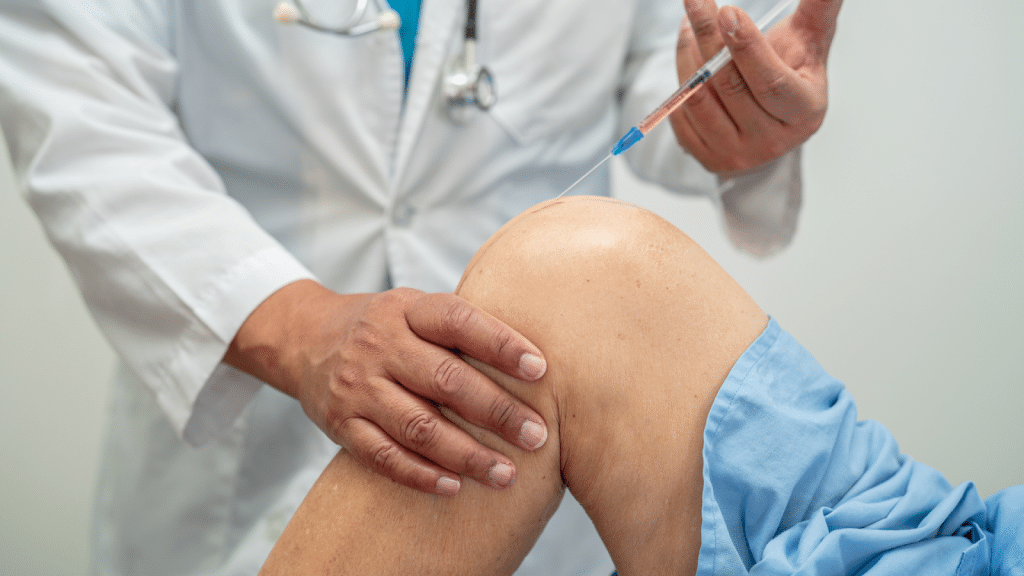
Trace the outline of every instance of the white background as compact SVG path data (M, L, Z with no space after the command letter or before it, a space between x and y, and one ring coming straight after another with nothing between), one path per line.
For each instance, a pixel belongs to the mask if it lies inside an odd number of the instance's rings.
M1024 4L1018 0L846 0L830 63L831 105L824 127L805 147L805 204L795 244L769 261L757 261L734 252L724 238L717 217L706 202L677 198L638 183L616 165L617 195L660 212L692 235L836 376L846 382L859 402L862 417L879 419L894 432L905 452L945 473L954 484L973 479L984 495L1024 481L1024 329L1024 56ZM77 575L88 571L87 530L113 356L89 319L66 272L17 193L4 160L0 162L0 460L0 576Z

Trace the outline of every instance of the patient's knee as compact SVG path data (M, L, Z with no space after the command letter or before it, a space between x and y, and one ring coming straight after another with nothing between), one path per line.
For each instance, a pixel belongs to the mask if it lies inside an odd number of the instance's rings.
M514 218L497 232L480 248L467 268L463 278L463 284L471 277L477 267L486 261L501 258L503 265L518 268L530 269L540 266L579 265L597 254L618 251L623 255L628 255L630 250L645 240L665 241L668 237L677 236L677 241L690 242L682 232L660 217L638 206L606 197L568 197L538 204Z
M571 197L543 203L516 217L484 244L471 261L458 288L459 294L501 318L532 338L530 331L561 333L575 323L611 325L628 320L633 328L656 322L667 309L678 311L722 302L726 299L750 299L707 254L679 229L647 210L622 201L598 197ZM688 313L693 322L702 318Z
M708 258L685 234L657 215L629 203L602 197L569 197L539 204L510 221L481 247L468 266L459 285L459 294L483 297L493 290L528 292L534 305L549 300L562 303L581 290L604 292L632 284L646 276L656 275L665 268L676 270ZM488 289L481 294L479 288Z
M458 293L529 337L546 355L550 371L569 371L562 385L589 386L622 377L626 371L634 375L652 365L655 372L703 366L720 356L731 356L738 342L745 348L767 323L767 318L749 297L701 248L673 225L649 211L618 200L590 197L570 197L540 204L509 222L479 250L464 274Z
M482 247L468 267L459 288L460 295L498 317L533 341L545 354L549 368L541 383L556 401L563 476L579 500L587 505L597 477L613 479L623 470L611 465L642 453L644 447L670 423L689 423L675 431L696 451L673 468L651 456L642 469L662 471L651 475L651 482L673 476L689 478L699 467L699 440L707 407L735 360L765 327L768 318L735 282L691 239L659 216L628 203L605 198L572 197L541 204L508 223ZM534 395L536 384L514 389Z

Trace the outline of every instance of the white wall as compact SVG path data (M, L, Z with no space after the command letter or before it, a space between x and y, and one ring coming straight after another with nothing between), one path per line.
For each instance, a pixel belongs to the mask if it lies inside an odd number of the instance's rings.
M847 0L831 60L831 107L823 130L807 145L805 205L797 240L786 252L764 263L739 255L728 246L712 210L703 202L673 197L638 183L620 169L615 172L620 196L657 210L694 236L774 315L852 389L864 416L881 420L893 430L905 451L944 472L955 483L974 478L984 494L1024 481L1024 432L1019 414L1024 401L1024 329L1024 114L1019 105L1024 87L1024 46L1017 40L1024 4L1016 0L980 0L971 4L949 0ZM0 376L5 394L0 413L0 574L73 576L87 571L86 532L113 355L88 319L69 277L11 184L7 166L0 162Z
M64 265L46 241L37 221L13 186L4 141L0 137L0 390L4 390L0 406L0 576L66 576L85 575L88 567L87 542L89 511L97 467L99 441L113 363L113 353L92 323Z
M752 295L854 392L862 417L880 420L894 432L905 452L945 473L953 483L974 479L984 495L1024 481L1024 375L1024 110L1024 45L1019 40L1019 28L1024 22L1024 4L1018 0L985 0L966 4L949 0L849 0L844 4L830 63L830 108L824 126L805 148L805 206L795 241L784 253L761 263L731 249L711 208L701 201L680 199L638 183L622 170L617 173L621 196L663 214L702 244Z

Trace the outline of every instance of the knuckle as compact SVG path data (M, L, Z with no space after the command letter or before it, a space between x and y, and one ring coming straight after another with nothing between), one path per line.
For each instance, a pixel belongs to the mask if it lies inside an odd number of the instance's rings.
M344 445L344 440L348 435L351 420L338 406L329 406L324 411L322 418L323 423L322 428L331 440L340 445Z
M400 315L407 314L410 309L414 308L423 295L421 291L410 288L399 287L377 294L372 300L369 306L372 314L377 317L386 316L394 317L396 313Z
M351 360L351 353L365 353L379 350L382 346L384 339L380 333L381 328L377 323L370 318L364 317L357 320L347 335L344 342L343 349L348 353L343 360Z
M340 431L344 426L344 419L339 406L331 405L324 408L322 417L325 424L332 430L336 432Z
M483 475L489 470L494 463L494 458L482 450L471 450L460 457L460 462L462 471Z
M695 18L690 18L690 26L697 37L708 37L716 35L718 31L717 26L712 18L702 15Z
M442 306L446 301L450 299L451 295L444 293L427 293L419 291L405 292L403 297L407 298L414 308L428 308ZM397 289L400 290L412 290L410 289Z
M740 73L734 67L730 67L728 72L722 75L721 79L715 88L722 94L728 97L736 97L749 93L748 85Z
M474 310L469 306L458 300L453 300L447 304L441 314L441 324L444 330L451 334L461 334L468 328L475 318Z
M337 398L343 398L350 397L352 393L362 388L365 380L363 371L357 362L350 361L340 362L328 384L331 395Z
M378 445L371 447L368 453L367 463L371 469L385 476L392 477L397 470L399 460L401 453L400 449L394 443L381 442Z
M395 291L387 291L375 295L369 299L365 306L366 307L364 317L377 315L381 311L386 309L397 300Z
M408 419L403 428L403 439L405 444L412 449L418 452L436 445L440 432L440 427L437 418L424 411L418 411Z
M466 383L466 373L465 366L458 358L452 357L447 357L438 365L434 372L433 379L437 386L438 392L445 397L451 397L459 394L464 390Z
M714 101L711 91L706 88L691 92L684 105L685 109L692 112Z
M405 287L397 287L380 294L389 301L393 302L412 303L424 297L426 295L421 291L416 289Z
M695 42L693 26L692 25L689 18L684 18L682 21L679 32L676 45L677 52L687 52L694 46Z
M518 412L518 408L515 402L509 396L499 396L492 405L489 414L489 419L496 427L501 428L508 426Z
M786 77L781 74L776 74L767 79L760 88L757 95L759 100L776 101L784 101L789 92Z
M518 340L514 334L508 329L501 329L494 333L491 345L491 348L499 358L504 352L504 351L513 349Z

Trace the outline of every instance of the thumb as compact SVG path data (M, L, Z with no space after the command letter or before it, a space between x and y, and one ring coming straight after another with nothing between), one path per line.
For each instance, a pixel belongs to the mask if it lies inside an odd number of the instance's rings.
M823 62L826 58L836 30L838 16L843 0L801 0L792 17L792 25L794 29L806 32L809 45L814 47L816 54Z

